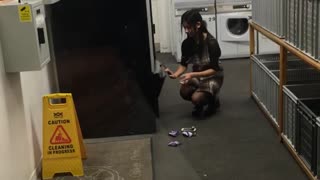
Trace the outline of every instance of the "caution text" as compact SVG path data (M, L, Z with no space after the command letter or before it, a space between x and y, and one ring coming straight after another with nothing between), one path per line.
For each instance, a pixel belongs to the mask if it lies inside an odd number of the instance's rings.
M70 120L66 119L62 119L64 120L49 120L48 123L50 125L65 124L71 123L70 122Z

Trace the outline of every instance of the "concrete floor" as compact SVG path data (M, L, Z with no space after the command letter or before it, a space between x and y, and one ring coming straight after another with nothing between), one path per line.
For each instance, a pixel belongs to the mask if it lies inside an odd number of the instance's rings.
M216 114L206 119L198 121L191 117L192 104L182 100L178 94L179 84L177 80L166 79L165 83L160 96L160 117L157 122L158 131L153 137L153 157L155 180L196 180L200 179L233 180L249 180L253 179L266 180L282 180L286 179L295 180L302 180L307 178L283 144L280 143L274 130L250 97L249 88L249 59L236 59L222 61L225 71L225 79L221 94L221 110ZM198 136L191 138L185 138L181 136L177 138L172 138L167 135L168 131L192 126L196 126L198 130ZM174 70L177 65L171 54L158 54L156 58ZM168 142L175 139L181 141L182 145L175 148L166 146Z

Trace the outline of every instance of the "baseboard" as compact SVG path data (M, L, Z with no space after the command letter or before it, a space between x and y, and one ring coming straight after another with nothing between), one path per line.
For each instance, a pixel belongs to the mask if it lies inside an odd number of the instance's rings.
M36 168L32 173L29 179L30 180L41 180L41 179L40 175L41 176L40 172L41 174L42 161L42 157L41 157L39 162L38 163Z

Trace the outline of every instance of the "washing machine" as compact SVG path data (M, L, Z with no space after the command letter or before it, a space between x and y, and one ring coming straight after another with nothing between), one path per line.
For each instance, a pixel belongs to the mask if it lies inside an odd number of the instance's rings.
M209 7L213 5L214 5L215 1L216 0L174 0L174 5L176 9L185 9L198 8Z
M219 43L221 50L221 59L235 58L248 57L250 56L249 49L249 21L252 17L251 4L222 5L217 4L217 39Z
M174 48L172 49L176 50L173 52L174 57L176 58L177 62L180 62L181 60L181 45L184 39L186 39L187 36L184 30L181 26L181 18L182 14L188 10L190 10L185 8L183 9L176 9L176 13L174 25L174 31L175 43L173 44ZM216 37L216 22L215 7L213 6L208 6L210 7L205 7L199 8L202 18L206 23L208 31L215 37Z
M216 3L219 4L232 4L233 5L238 4L242 4L246 3L249 4L247 3L251 4L252 0L216 0Z

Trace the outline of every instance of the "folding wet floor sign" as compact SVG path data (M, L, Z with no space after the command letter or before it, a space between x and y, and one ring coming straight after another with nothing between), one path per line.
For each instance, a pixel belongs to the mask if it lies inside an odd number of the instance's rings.
M84 176L82 160L86 158L86 154L84 146L83 139L76 111L72 97L71 93L59 93L55 94L47 95L43 97L43 149L42 172L43 179L52 179L56 173L70 173L74 176Z

